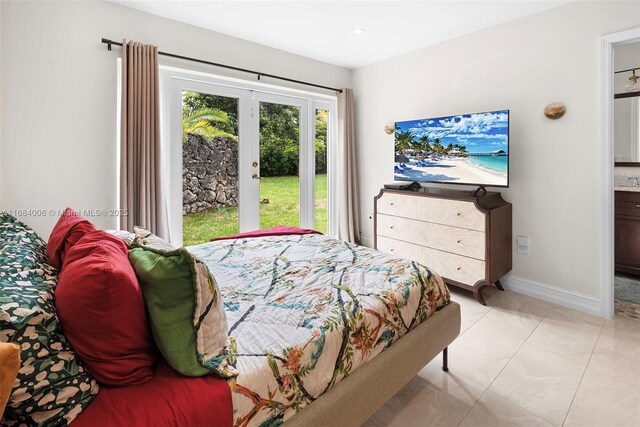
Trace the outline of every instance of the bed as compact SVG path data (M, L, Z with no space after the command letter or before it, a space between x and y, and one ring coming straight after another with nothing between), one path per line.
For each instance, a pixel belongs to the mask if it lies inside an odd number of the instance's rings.
M46 263L45 244L31 229L11 216L0 215L0 280L1 284L0 339L21 344L23 361L8 407L8 425L56 424L77 426L148 425L277 425L306 426L362 424L421 369L451 343L460 331L460 307L450 300L449 292L439 276L424 266L374 250L315 234L293 234L245 237L213 242L187 248L209 267L220 288L229 332L228 359L240 374L227 380L214 375L192 378L180 375L161 359L156 365L153 380L141 385L121 387L99 386L69 345L59 325L53 301L58 272Z
M209 267L220 286L228 321L232 363L241 374L229 382L232 394L235 425L276 425L284 421L292 425L358 425L363 422L452 341L459 333L459 306L451 302L449 292L439 276L424 266L377 251L315 234L304 234L225 240L187 248Z

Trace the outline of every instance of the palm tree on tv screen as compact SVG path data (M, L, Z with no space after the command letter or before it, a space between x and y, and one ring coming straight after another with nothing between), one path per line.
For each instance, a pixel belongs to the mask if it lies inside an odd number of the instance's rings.
M432 146L432 150L438 155L443 154L444 147L441 145L440 140L439 138L435 138Z
M401 130L396 132L395 137L395 148L396 152L404 153L408 149L412 147L414 143L414 139L412 133L408 131L403 131Z
M429 152L431 150L431 146L429 142L429 139L427 135L424 135L419 138L420 143L420 149L425 153Z

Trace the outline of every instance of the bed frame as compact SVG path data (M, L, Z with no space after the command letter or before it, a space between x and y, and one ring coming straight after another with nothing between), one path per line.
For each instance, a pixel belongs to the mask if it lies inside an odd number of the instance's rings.
M360 426L404 386L439 353L443 352L443 370L447 371L447 348L460 333L460 305L452 301L451 303L397 341L397 342L338 383L331 389L285 422L288 427Z

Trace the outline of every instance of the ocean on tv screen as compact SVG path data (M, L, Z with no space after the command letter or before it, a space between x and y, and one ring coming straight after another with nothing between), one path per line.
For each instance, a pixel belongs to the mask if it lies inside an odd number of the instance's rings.
M394 160L394 176L396 181L434 182L491 186L508 186L509 126L509 110L496 111L400 122L396 122Z

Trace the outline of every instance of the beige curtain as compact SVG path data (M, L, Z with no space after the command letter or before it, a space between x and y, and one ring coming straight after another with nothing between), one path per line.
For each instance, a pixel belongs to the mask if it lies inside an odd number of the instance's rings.
M339 180L340 193L339 208L339 238L348 242L355 243L360 243L360 233L359 200L356 150L353 93L352 89L342 89L342 93L338 94L338 107L339 145L341 149L341 164Z
M163 238L168 238L168 228L167 211L163 194L161 168L160 123L158 53L157 47L124 40L122 50L122 83L121 128L120 206L128 214L121 219L121 228L132 231L134 225L140 226Z

